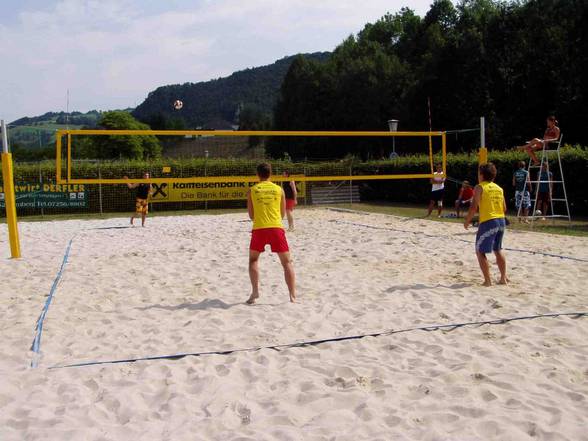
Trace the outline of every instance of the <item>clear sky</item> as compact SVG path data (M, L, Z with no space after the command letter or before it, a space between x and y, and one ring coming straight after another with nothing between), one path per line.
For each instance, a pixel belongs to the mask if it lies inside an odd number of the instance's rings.
M273 63L277 59L297 53L330 51L346 37L361 30L365 23L374 21L388 12L396 13L402 6L408 6L421 16L426 13L432 0L42 0L1 0L0 8L0 118L10 121L25 116L34 116L50 111L65 111L67 90L70 94L69 109L83 111L133 107L141 103L149 92L161 85L203 81L228 75L237 70Z

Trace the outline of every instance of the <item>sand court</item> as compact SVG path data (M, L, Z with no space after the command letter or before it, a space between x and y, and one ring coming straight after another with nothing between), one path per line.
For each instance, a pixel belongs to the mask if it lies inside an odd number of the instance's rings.
M511 285L483 288L473 248L475 230L467 231L460 225L382 215L314 209L297 210L297 231L288 234L297 276L299 303L290 305L278 257L266 251L260 261L261 298L255 306L244 305L250 291L246 260L251 228L244 213L150 218L146 228L125 228L127 219L21 223L24 260L5 262L0 271L4 287L0 301L2 319L0 410L0 438L5 439L283 439L537 439L578 440L587 439L588 389L588 322L585 318L541 318L477 327L411 332L278 350L266 349L225 354L57 369L48 368L78 363L260 347L410 328L541 314L587 311L585 284L588 276L588 239L507 231L505 247L545 254L506 251ZM70 256L45 318L38 369L29 368L34 325L72 237ZM5 232L0 244L7 254Z

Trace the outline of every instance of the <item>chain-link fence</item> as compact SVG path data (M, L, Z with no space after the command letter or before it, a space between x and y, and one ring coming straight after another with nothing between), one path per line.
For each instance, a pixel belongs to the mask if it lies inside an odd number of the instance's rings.
M72 177L82 179L100 179L141 178L144 173L149 173L151 178L166 179L163 183L154 183L150 209L154 211L190 210L245 207L247 190L254 183L242 182L223 182L223 177L253 176L261 159L243 159L211 158L203 157L146 161L116 161L76 160L72 167ZM400 163L393 160L364 162L351 157L343 160L294 162L289 160L271 161L275 182L285 179L282 175L287 171L297 186L299 205L321 203L356 203L361 198L378 199L390 194L414 190L414 181L409 185L398 180L395 185L388 181L357 182L349 180L348 176L367 175L379 175L402 172L427 173L429 160L425 158L417 161L409 167L399 167ZM52 160L35 163L17 163L14 172L18 216L40 216L60 214L100 214L133 211L136 191L123 184L56 184L55 164ZM219 177L219 182L182 182L176 178ZM303 182L295 178L300 177L331 177L331 179L317 182ZM5 216L4 201L0 190L0 216ZM427 185L421 185L421 190L426 191Z
M153 184L150 211L190 210L246 207L246 192L252 183L244 182L216 182L196 183L176 182L175 178L201 177L254 176L259 160L208 159L201 158L147 162L118 161L114 162L96 161L75 161L76 177L85 179L140 178L147 172L153 178L164 178L166 182ZM56 184L55 162L47 161L36 163L20 163L15 166L14 174L18 216L47 216L59 214L101 214L119 212L130 212L134 210L136 190L117 184ZM327 173L332 176L346 176L353 173L353 167L348 163L339 162L329 165L309 162L295 163L287 161L272 161L275 179L279 180L284 171L288 171L295 182L297 176L323 176ZM358 200L357 185L352 196L350 181L339 181L315 182L317 183L296 182L299 205L307 205L313 203L312 197L313 189L329 189L329 196L348 194L350 203ZM4 195L0 183L0 217L5 217ZM322 193L316 200L325 199Z

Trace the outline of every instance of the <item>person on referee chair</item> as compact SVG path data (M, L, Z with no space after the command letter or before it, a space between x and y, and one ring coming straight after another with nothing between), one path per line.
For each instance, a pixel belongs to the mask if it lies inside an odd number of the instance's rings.
M560 129L558 126L558 120L552 115L547 117L546 123L547 127L544 133L543 139L535 138L527 142L525 145L517 147L518 150L524 150L528 153L532 160L534 165L536 166L540 164L540 162L535 153L535 151L541 150L544 144L546 143L558 141L560 137Z

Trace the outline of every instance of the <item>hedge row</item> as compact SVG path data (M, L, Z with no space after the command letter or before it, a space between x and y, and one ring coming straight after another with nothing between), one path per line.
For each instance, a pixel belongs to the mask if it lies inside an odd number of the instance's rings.
M191 158L187 159L169 159L145 162L141 161L94 162L76 163L73 177L98 178L119 178L123 176L138 177L145 171L149 171L153 177L169 177L253 175L258 161L247 159L217 159ZM271 161L276 174L288 169L292 174L304 174L308 176L390 174L426 173L430 170L429 156L406 156L393 160L362 162L352 157L337 161L323 162L301 162ZM573 214L588 214L587 190L588 186L588 148L566 146L560 151L568 196ZM366 181L359 183L363 200L378 200L405 203L426 203L430 192L429 180L424 179L410 179L412 180ZM97 185L87 187L89 207L83 211L98 212L100 199L105 212L133 210L132 193L123 185L103 185L99 190ZM449 179L446 186L445 204L451 204L460 189L457 182L465 179L476 183L477 154L449 154L447 167ZM491 152L488 157L498 168L497 183L503 187L509 200L513 198L512 175L517 161L528 159L523 152ZM55 182L55 162L47 161L40 163L15 165L15 182L20 183ZM158 204L157 209L200 208L204 203L176 203L170 204ZM241 202L219 202L209 203L209 207L240 206ZM556 179L560 178L557 163L552 161L551 169ZM163 166L171 167L171 173L162 173ZM55 209L49 213L66 211ZM23 214L39 214L23 211Z

